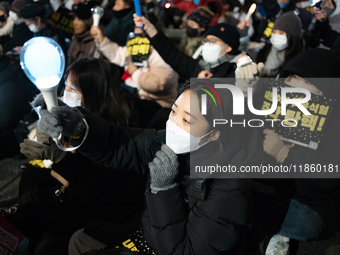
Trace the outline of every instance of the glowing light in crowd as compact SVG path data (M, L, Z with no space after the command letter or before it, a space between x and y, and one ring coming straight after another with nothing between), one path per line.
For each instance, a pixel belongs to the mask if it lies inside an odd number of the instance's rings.
M256 4L254 2L249 9L247 14L245 18L246 21L248 21L248 20L253 13L254 13L256 8Z
M53 106L57 106L57 88L64 71L65 65L65 56L60 46L52 39L45 37L35 37L26 42L23 47L20 56L20 61L21 67L27 76L37 87L41 91L47 106L49 111Z
M93 20L93 24L94 26L98 26L99 25L99 21L101 17L103 12L101 7L97 5L98 6L96 6L91 9Z
M171 3L167 2L165 4L165 8L168 9L171 7Z

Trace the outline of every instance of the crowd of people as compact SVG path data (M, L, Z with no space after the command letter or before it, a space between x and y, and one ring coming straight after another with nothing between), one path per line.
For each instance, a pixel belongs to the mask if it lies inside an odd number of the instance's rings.
M141 254L211 255L215 254L262 255L292 255L297 253L299 242L328 239L340 231L340 180L337 175L317 177L289 175L284 178L252 178L231 171L222 177L203 174L193 177L195 166L231 166L237 169L244 166L318 166L338 174L340 150L340 135L337 128L340 123L340 9L338 0L322 0L312 6L309 1L287 0L203 0L141 1L142 16L138 16L133 0L36 0L5 0L0 3L0 158L29 158L21 177L18 198L0 202L0 214L22 233L23 237L16 255ZM23 72L19 54L26 41L39 36L50 38L59 44L65 55L65 71L58 88L58 105L48 111L42 94ZM244 115L235 114L235 93L241 91L237 96L251 97L255 109L268 110L274 101L274 92L268 91L268 86L283 92L287 87L305 89L311 96L311 101L300 104L316 114L309 116L294 104L288 109L285 129L236 125L215 125L217 120L231 120L238 124L264 117L247 110ZM291 119L308 130L310 138L298 138ZM93 9L99 5L101 9L100 23L94 23ZM209 81L216 84L228 83L236 89L208 86ZM270 116L278 120L281 105ZM253 3L257 8L247 15Z

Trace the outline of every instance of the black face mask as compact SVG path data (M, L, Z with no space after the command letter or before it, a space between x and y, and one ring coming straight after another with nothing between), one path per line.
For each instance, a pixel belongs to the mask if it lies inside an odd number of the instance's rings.
M328 17L336 10L334 9L332 9L327 7L323 7L323 9L326 13Z
M125 9L118 11L114 11L114 16L117 18L121 18L125 16L133 10L133 8L127 8L129 9Z
M190 37L197 37L199 33L198 30L199 29L194 29L189 26L186 27L187 31L187 36Z
M6 20L5 16L3 15L1 15L0 18L0 22L5 22Z

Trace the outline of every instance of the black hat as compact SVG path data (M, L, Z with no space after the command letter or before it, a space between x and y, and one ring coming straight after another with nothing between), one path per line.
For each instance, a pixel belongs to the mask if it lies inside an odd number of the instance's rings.
M31 3L33 4L29 4L22 8L20 12L21 17L25 19L33 19L38 16L40 16L40 17L45 15L45 9L44 5L37 3Z
M340 64L340 57L336 53L331 50L321 49L312 49L299 54L290 61L285 67L280 74L280 77L285 78L290 74L294 74L308 80L322 91L325 96L332 98L332 97L339 98L340 96L340 86L338 83L338 79L334 79L335 78L340 78L339 68ZM311 78L324 78L322 79L315 79L311 80ZM333 79L324 79L326 78L333 78ZM338 84L335 87L334 84Z
M233 51L237 51L239 47L240 43L239 41L240 37L238 30L235 27L225 23L219 23L209 28L205 36L212 35L217 37L222 40L231 47Z
M100 4L96 1L89 1L87 2L76 4L74 4L72 8L72 13L73 13L79 18L83 20L86 20L92 17L92 14L91 9L95 6Z
M340 68L340 60L339 56L330 50L322 49L312 49L299 54L292 59L284 68L279 76L286 77L290 74L293 73L300 76L304 78L333 78L340 77L339 66Z

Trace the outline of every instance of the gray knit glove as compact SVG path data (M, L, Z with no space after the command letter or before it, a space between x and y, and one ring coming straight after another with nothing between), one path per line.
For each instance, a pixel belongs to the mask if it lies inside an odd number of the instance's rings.
M160 151L157 152L153 161L149 163L150 172L151 180L151 192L155 194L159 191L167 190L176 186L178 184L174 181L178 173L178 164L177 155L165 144L163 144Z
M58 107L52 107L51 111L47 111L43 97L40 93L34 100L31 104L33 107L37 107L41 106L40 111L39 109L40 118L38 122L38 127L44 132L48 135L53 138L58 138L61 133L69 137L77 137L82 135L85 129L85 125L83 121L83 116L81 112L76 108L70 107L58 99Z

